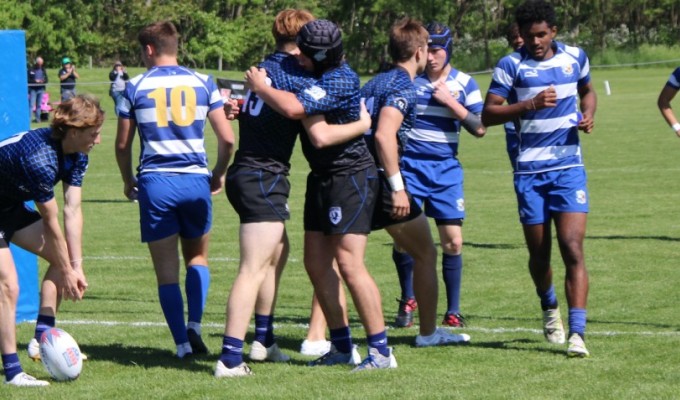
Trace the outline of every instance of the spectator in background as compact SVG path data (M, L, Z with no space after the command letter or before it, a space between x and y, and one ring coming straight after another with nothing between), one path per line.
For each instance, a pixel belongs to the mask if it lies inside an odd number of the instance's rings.
M62 60L62 67L59 72L59 78L61 82L61 101L63 102L75 97L76 93L75 87L76 81L79 77L74 65L69 57L64 57Z
M109 94L114 102L115 112L117 116L118 114L119 105L123 98L123 94L125 90L125 82L130 79L124 66L120 61L116 61L113 66L112 70L109 74L109 78L111 82L111 86Z
M41 120L41 106L42 98L46 88L45 84L48 82L48 78L47 73L43 65L43 60L41 56L36 57L34 66L28 71L28 81L30 101L30 106L34 113L34 117L33 122L36 123Z

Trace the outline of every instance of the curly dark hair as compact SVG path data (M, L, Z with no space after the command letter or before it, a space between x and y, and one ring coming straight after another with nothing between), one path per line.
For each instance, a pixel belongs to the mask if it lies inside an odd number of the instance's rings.
M546 22L549 27L553 27L556 26L556 20L555 9L549 2L542 0L528 0L517 8L515 15L516 22L521 30L536 23Z

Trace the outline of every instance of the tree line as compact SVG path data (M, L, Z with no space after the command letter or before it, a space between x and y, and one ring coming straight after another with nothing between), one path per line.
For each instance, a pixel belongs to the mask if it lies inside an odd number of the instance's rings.
M386 55L387 31L394 20L406 15L426 22L435 20L450 25L455 37L454 59L463 58L470 68L490 68L500 56L506 53L505 32L514 15L514 9L525 0L199 0L3 0L0 16L0 28L25 30L29 60L41 54L50 68L57 68L61 57L69 56L77 63L84 64L91 57L95 65L109 67L117 58L129 65L141 65L136 35L141 28L152 21L164 19L173 21L182 35L179 58L182 64L198 68L242 70L257 62L273 49L271 25L277 12L285 8L306 8L318 17L334 21L342 27L347 57L352 66L360 72L372 72ZM610 49L632 49L644 44L674 46L680 37L680 0L553 0L557 13L560 39L584 47L590 55Z

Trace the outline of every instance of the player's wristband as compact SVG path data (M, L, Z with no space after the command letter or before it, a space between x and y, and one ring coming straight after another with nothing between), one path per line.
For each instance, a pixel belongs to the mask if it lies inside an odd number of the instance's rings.
M390 185L393 192L394 192L406 189L405 188L401 173L397 171L397 173L387 178Z
M672 128L674 132L678 132L680 129L680 123L676 122L676 123L672 125Z

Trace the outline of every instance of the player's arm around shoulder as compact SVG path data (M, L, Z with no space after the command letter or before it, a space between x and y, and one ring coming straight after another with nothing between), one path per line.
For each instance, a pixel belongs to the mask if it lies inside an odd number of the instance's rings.
M327 124L324 114L315 115L307 117L302 120L303 125L310 139L311 144L318 149L344 143L361 135L370 129L372 120L362 99L361 106L360 119L356 121L345 124Z
M305 111L303 106L297 98L295 94L274 88L271 84L271 79L267 77L267 72L264 68L252 67L245 73L244 80L252 92L256 94L268 105L280 114L289 119L301 119L306 116Z

